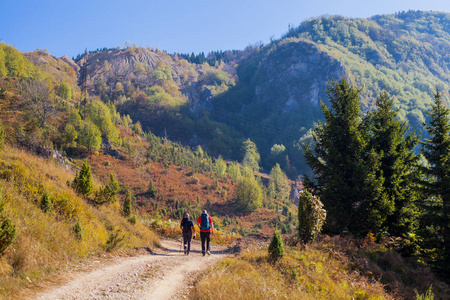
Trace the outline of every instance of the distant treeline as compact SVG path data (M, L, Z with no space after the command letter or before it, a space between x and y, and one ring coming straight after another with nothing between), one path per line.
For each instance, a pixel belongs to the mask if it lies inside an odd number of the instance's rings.
M72 57L72 59L76 62L83 58L86 54L91 53L89 54L103 52L114 50L116 50L120 48L118 47L114 47L110 48L104 47L102 48L98 48L95 50L87 51L87 48L82 54L78 54L76 57Z
M220 50L221 51L213 51L209 52L207 57L203 51L198 54L194 54L194 51L190 54L186 54L174 53L179 57L184 59L191 63L200 64L207 63L211 66L214 66L218 61L219 63L223 62L227 63L235 59L237 55L238 55L243 51L239 50L228 50L224 51Z

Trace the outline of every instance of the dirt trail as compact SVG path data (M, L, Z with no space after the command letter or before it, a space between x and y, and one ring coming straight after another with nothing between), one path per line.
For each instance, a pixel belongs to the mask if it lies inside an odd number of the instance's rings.
M191 246L191 252L189 256L185 256L180 250L181 240L161 240L164 250L158 253L129 258L120 258L105 266L99 266L87 272L75 272L69 275L63 284L58 287L49 289L28 299L150 299L178 299L186 297L189 293L194 279L199 272L214 264L226 255L224 247L212 245L212 255L203 257L201 253L201 244L195 240Z

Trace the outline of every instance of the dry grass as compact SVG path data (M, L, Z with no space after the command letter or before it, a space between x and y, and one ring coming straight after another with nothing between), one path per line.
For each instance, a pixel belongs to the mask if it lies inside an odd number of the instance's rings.
M370 284L363 280L355 280L356 275L348 274L343 267L336 262L328 259L320 253L313 251L301 251L297 249L287 247L285 257L274 264L268 261L267 249L249 249L237 257L227 258L221 261L216 267L205 274L195 287L192 299L199 299L392 299L384 291L381 285L376 283Z
M268 258L267 247L253 247L245 250L237 256L227 258L223 260L215 267L206 272L199 280L194 289L191 299L356 299L416 299L416 290L423 295L432 284L435 299L447 299L450 291L448 286L438 280L425 268L416 264L408 262L399 255L370 242L360 241L337 237L331 238L327 237L314 244L304 247L286 245L285 250L285 256L276 263L271 263Z
M18 236L14 243L0 259L0 298L14 298L15 294L25 287L38 283L57 270L80 259L104 252L107 247L107 242L112 233L117 233L121 242L115 245L116 249L132 249L136 247L151 247L159 240L155 234L140 222L133 225L120 215L121 210L118 204L96 208L89 204L66 185L66 181L73 181L74 174L52 161L36 157L18 149L6 147L0 155L0 184L5 205L5 212L10 218L17 229ZM49 194L54 206L53 212L45 213L40 209L40 198L44 192ZM79 241L74 233L73 226L79 220L83 229L83 238ZM99 183L95 182L94 187L98 188Z

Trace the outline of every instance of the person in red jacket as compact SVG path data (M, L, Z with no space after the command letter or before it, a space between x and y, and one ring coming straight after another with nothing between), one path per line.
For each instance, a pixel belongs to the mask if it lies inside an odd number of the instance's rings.
M203 213L199 217L197 221L197 224L200 228L200 234L202 246L202 253L204 257L205 255L205 250L208 255L210 255L211 254L210 249L210 239L212 234L214 234L214 227L212 219L208 214L206 210L203 210ZM206 248L205 245L205 241L206 243Z

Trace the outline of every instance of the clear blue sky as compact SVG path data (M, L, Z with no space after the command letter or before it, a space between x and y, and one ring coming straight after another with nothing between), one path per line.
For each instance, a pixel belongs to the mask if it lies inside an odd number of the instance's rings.
M38 49L47 49L51 54L59 57L65 55L71 57L83 52L85 48L89 50L106 47L124 46L126 41L139 46L151 46L172 52L190 53L207 52L214 50L243 49L248 45L260 42L267 43L271 37L278 38L287 31L289 23L296 27L304 20L315 17L339 14L347 17L364 18L379 14L391 14L399 11L416 10L450 12L450 0L295 0L252 0L142 0L104 1L92 0L88 1L48 0L0 0L0 39L24 52Z

